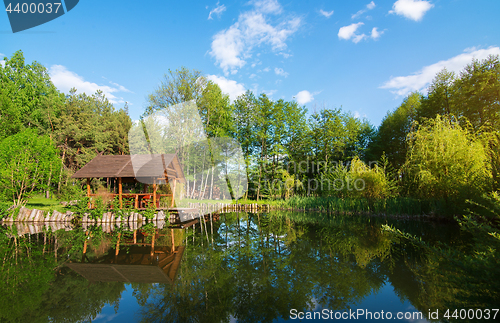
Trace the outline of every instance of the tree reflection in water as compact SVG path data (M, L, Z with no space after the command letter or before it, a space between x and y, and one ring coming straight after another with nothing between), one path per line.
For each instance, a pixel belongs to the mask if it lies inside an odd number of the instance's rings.
M288 319L292 308L301 311L328 309L343 310L354 308L389 284L402 302L409 302L426 315L429 309L468 305L488 306L492 300L464 299L459 297L466 287L449 285L456 280L432 271L440 265L434 249L417 244L390 230L384 230L381 224L390 224L413 235L424 237L427 246L445 243L464 253L469 246L457 227L417 221L400 221L369 217L343 217L317 213L273 212L269 214L235 213L222 214L218 221L197 224L183 229L156 229L150 225L135 233L119 229L109 234L96 226L85 232L80 230L48 232L31 235L18 236L13 229L5 228L1 236L0 255L4 261L0 274L1 287L0 316L1 321L55 321L76 322L94 320L106 305L112 305L118 313L127 283L141 309L132 320L147 322L228 322L233 318L241 322L265 322Z

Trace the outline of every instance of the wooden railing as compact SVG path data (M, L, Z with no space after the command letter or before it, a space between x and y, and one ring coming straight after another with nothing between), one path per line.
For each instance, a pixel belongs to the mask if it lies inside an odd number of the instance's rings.
M153 197L153 193L124 193L121 195L122 203L122 207L126 205L130 206L132 201L135 209L146 208L154 204ZM161 196L162 197L172 197L174 194L162 194L156 193L156 208L160 207L159 206ZM109 193L105 195L113 198L121 196L119 194ZM99 194L89 194L89 197L94 197L99 196Z

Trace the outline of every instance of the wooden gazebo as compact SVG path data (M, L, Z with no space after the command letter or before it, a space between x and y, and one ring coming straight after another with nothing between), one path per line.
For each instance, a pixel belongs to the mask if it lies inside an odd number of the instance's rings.
M110 196L119 196L120 208L123 208L123 199L133 201L135 209L140 209L152 204L158 209L158 204L160 197L167 196L171 196L170 208L175 206L175 190L177 182L186 183L181 166L176 154L151 154L149 155L100 155L96 157L75 173L72 178L87 178L87 196L92 197L97 195L92 194L90 184L92 178L99 178L116 179L118 186L118 193L111 193ZM123 183L143 183L143 193L123 193ZM170 184L171 194L157 194L158 184ZM146 193L147 185L152 185L153 189L152 193Z

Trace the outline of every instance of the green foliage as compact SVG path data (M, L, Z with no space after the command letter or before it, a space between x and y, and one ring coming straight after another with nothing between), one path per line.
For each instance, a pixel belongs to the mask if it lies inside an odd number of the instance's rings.
M58 174L60 167L58 157L58 153L51 139L47 136L40 136L35 129L26 129L19 133L8 137L0 141L0 193L4 199L11 200L16 205L24 204L27 198L36 190L45 190L50 189L51 184L55 182L55 174Z
M442 215L446 209L443 201L430 199L418 199L406 197L399 197L371 200L364 198L346 198L330 196L326 197L306 197L294 196L287 200L275 201L267 202L274 206L286 209L313 210L323 211L339 215L351 215L355 214L378 215L402 215L409 216L432 215Z
M353 182L359 179L363 184L363 188L359 190L355 188L352 192L354 197L362 197L370 200L390 198L397 195L397 188L395 180L391 178L390 174L386 174L385 169L376 164L371 168L357 158L354 158L351 163L349 174Z
M52 121L58 114L64 101L64 97L51 82L49 74L46 68L36 61L26 65L22 51L18 51L13 54L11 58L5 58L4 66L0 66L0 139L16 134L26 128L38 128L41 133L49 131L52 127Z
M365 120L363 121L354 117L348 113L342 113L340 109L325 109L311 115L310 124L311 147L314 153L314 159L318 162L325 161L324 168L330 167L330 162L348 161L356 156L363 157L367 145L371 134L373 131L372 126Z
M466 198L478 197L484 192L490 190L492 175L487 150L479 139L474 136L466 129L461 127L457 122L445 117L436 116L436 119L431 119L420 125L417 131L410 133L409 138L410 143L408 155L404 170L412 194L422 198L432 198L443 199L448 202L450 207L462 206Z
M6 202L0 201L0 219L7 217L14 211L12 208L12 203L10 202Z
M94 197L91 201L92 207L89 211L91 219L95 219L102 218L104 213L107 212L108 208L106 204L101 197Z
M156 209L154 205L148 205L148 207L147 209L143 211L142 215L146 218L149 219L153 219L154 216L156 212Z
M379 160L385 154L391 164L395 169L399 169L405 162L408 147L407 138L408 134L413 128L416 115L420 108L423 95L417 92L413 92L406 97L401 105L394 111L387 114L384 118L369 148L369 155L371 160Z
M59 200L63 201L67 201L78 200L84 197L85 196L85 192L78 183L66 183L66 185L62 185L58 194L56 195Z
M482 131L484 127L495 129L496 131L500 130L500 102L499 98L500 94L500 62L498 54L497 56L490 56L482 61L474 60L464 68L459 77L453 84L455 89L454 102L454 109L450 109L452 113L460 117L464 117L472 124L474 131Z
M133 123L125 110L120 110L116 111L111 103L105 98L103 93L99 91L90 96L85 94L76 94L76 89L72 89L65 105L65 107L60 116L53 121L54 125L54 137L57 145L60 149L62 154L62 160L66 168L73 172L79 169L91 160L98 154L124 154L128 153L128 131Z

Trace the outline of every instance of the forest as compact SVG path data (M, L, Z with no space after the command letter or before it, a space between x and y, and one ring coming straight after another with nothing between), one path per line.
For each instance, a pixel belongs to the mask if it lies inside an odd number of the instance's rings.
M380 214L426 215L452 219L471 209L492 224L498 224L500 154L500 57L491 56L483 61L473 60L458 74L443 70L436 75L426 94L415 92L405 97L400 105L387 113L378 128L340 108L326 108L310 111L293 100L273 99L263 93L259 94L248 91L232 102L217 84L206 79L201 71L184 67L166 72L161 84L148 95L146 107L141 119L169 106L195 100L207 138L231 138L241 145L248 175L248 189L242 200L288 207ZM135 124L130 118L127 105L122 109L116 109L100 91L90 94L77 94L77 88L62 94L51 82L47 69L38 62L26 63L22 51L17 51L0 68L0 196L2 216L27 203L36 195L60 201L78 199L84 195L83 183L69 177L97 155L112 155L129 154L128 133ZM198 197L188 188L200 185L196 174L187 173L183 195L190 200ZM93 190L107 183L92 180ZM212 170L212 174L223 170Z

